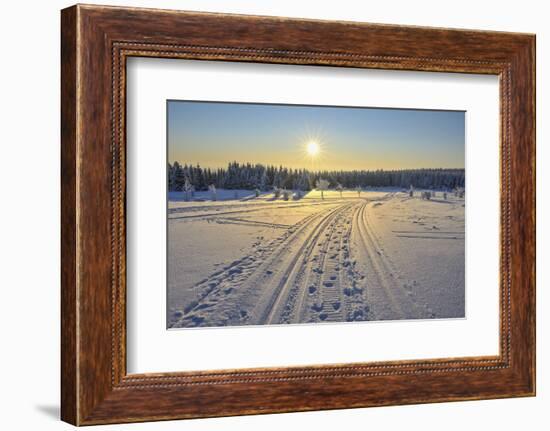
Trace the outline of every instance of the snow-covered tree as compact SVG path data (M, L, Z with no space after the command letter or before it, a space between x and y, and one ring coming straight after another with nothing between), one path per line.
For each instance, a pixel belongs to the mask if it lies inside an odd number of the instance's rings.
M360 197L362 189L361 186L356 186L355 189L356 193L357 191L358 197Z
M190 181L189 178L185 178L185 182L183 186L183 190L185 193L185 200L188 201L189 201L192 195L193 189L194 191L193 186Z
M177 160L167 166L167 176L169 191L184 191L185 180L188 179L196 191L207 191L210 184L214 184L217 189L242 189L253 190L257 188L266 192L270 187L274 187L306 191L315 188L317 181L321 178L326 179L331 187L341 184L344 189L351 189L358 185L364 187L399 187L408 189L410 195L411 187L421 189L451 190L458 197L464 197L465 175L464 169L417 169L393 170L310 171L303 169L295 169L279 166L245 163L235 161L228 163L227 167L214 169L204 168L198 164L181 164Z
M169 183L170 191L182 191L184 183L186 178L186 174L184 169L176 160L172 166L172 174L168 177L172 180Z
M170 165L170 163L168 163L168 190L171 191L175 190L176 176L176 172L175 165L179 166L180 165L176 162L175 161L174 165Z
M260 191L257 187L255 190L255 196L256 198L260 196Z
M268 186L268 182L267 173L266 169L263 169L262 172L261 177L260 175L259 187L262 191L266 191Z
M279 188L283 185L282 184L283 181L281 177L282 177L282 173L281 172L282 168L279 169L281 170L276 171L274 175L273 186Z
M281 189L277 187L275 187L273 188L274 198L277 199L279 198L281 193Z
M303 170L301 171L295 171L295 177L293 187L296 190L303 191L310 190L310 185L309 176L307 172L308 171Z
M194 178L194 183L196 186L197 190L201 191L202 190L206 190L206 185L203 170L198 163L197 166L193 168Z
M409 196L412 197L414 196L414 188L412 184L411 183L409 190Z
M317 181L316 188L321 191L321 196L324 201L324 191L328 189L329 185L329 183L327 180L323 179L320 179Z
M282 193L283 200L288 201L289 197L289 191L285 189L284 189Z
M212 202L217 200L217 192L216 187L214 184L210 184L209 187L210 194Z

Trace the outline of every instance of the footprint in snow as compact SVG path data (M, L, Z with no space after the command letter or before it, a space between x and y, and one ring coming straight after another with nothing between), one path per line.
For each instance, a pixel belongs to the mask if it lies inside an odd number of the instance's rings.
M313 304L311 308L313 311L318 312L322 311L323 307L322 304Z

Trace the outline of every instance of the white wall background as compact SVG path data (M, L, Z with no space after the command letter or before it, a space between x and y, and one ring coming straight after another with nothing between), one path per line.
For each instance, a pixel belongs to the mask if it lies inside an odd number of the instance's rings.
M57 419L59 407L59 221L60 217L59 202L59 10L72 3L65 1L49 1L3 2L0 21L3 60L0 69L0 198L0 287L4 296L0 302L2 349L0 356L0 400L2 407L0 426L8 430L27 429L54 430L71 428ZM387 23L527 32L537 33L537 57L538 222L538 394L536 398L516 399L257 416L100 427L95 429L198 430L317 429L350 428L354 429L465 430L487 427L500 430L545 429L550 421L550 341L549 318L550 298L543 288L549 281L549 273L543 265L550 257L550 230L544 220L550 218L550 200L544 189L550 187L550 170L542 171L550 161L550 151L546 145L550 128L545 120L550 117L549 75L550 30L544 2L535 0L482 2L475 0L447 3L439 1L396 1L390 2L267 0L262 1L228 0L151 0L109 1L100 3L150 7Z

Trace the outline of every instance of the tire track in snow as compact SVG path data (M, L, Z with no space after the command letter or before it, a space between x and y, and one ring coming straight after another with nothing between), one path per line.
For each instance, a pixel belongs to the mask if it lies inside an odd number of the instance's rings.
M334 201L310 202L302 201L298 202L294 201L283 204L261 203L250 205L222 205L211 207L201 206L168 208L168 218L171 220L199 220L231 214L237 214L257 212L268 209L282 209L318 206L331 205L335 203Z
M186 327L201 326L206 319L202 316L201 310L209 309L215 306L218 301L230 296L236 286L249 276L250 272L262 266L265 256L277 252L287 241L291 241L311 219L321 215L321 213L313 213L291 227L282 235L262 247L256 249L254 255L247 255L236 260L197 283L193 288L200 291L198 298L182 309L171 309L171 327ZM208 322L210 327L216 324ZM246 315L240 317L245 320Z
M416 302L411 289L401 283L399 273L389 258L385 255L369 221L368 210L391 196L388 195L373 202L364 199L342 202L338 205L307 216L269 244L258 248L255 254L245 256L213 274L196 285L201 292L197 300L183 310L177 311L172 327L277 324L281 323L332 322L400 319L434 317L430 309ZM366 267L362 272L356 262L364 263Z
M336 226L335 221L347 210L354 204L352 203L346 203L336 208L315 226L313 228L297 250L293 253L287 256L287 265L278 283L271 290L269 286L263 290L269 294L269 298L267 302L258 304L264 309L260 313L258 320L259 324L280 323L289 323L289 316L293 313L295 299L306 289L302 282L304 273L307 269L307 263L313 251L318 244L319 239L323 233L327 235L326 229L329 230L329 239ZM329 240L322 244L328 248ZM325 248L325 254L329 252ZM269 292L273 290L271 294Z
M374 200L362 198L333 202L284 230L281 235L266 244L256 243L254 251L240 258L196 284L198 295L194 302L179 310L172 310L172 327L247 325L318 322L334 322L436 318L415 282L403 278L403 272L384 250L384 237L377 236L372 211L394 195L390 193ZM440 238L455 234L452 228L445 231L425 231ZM423 234L424 231L394 230L392 234ZM249 220L226 216L225 221L241 223ZM275 226L283 230L284 225ZM460 279L452 282L458 285ZM257 224L267 224L251 220Z
M319 228L318 233L309 239L296 277L287 284L287 293L280 296L280 304L284 305L282 312L278 314L276 306L272 311L272 316L267 323L341 322L357 320L364 320L368 307L362 296L363 289L358 286L357 274L350 259L350 239L352 227L352 216L358 204L356 199L352 204L346 206L325 221Z
M313 258L304 261L303 272L305 275L303 282L294 288L298 291L298 300L296 304L293 304L293 312L296 321L301 322L305 320L311 322L319 319L319 315L322 311L323 307L323 303L320 297L321 293L322 279L323 275L326 271L325 264L332 235L336 226L333 222L328 231L323 231L324 235L318 235L310 249L315 250L319 247L318 254L313 256ZM308 302L308 295L312 297ZM323 240L322 236L324 236L324 242L319 242ZM340 212L337 216L341 216Z
M319 311L316 317L321 321L332 322L342 322L347 320L345 316L344 309L345 305L342 297L344 286L348 283L342 273L344 261L344 252L348 246L345 242L347 228L351 223L352 208L347 208L335 222L327 236L326 242L327 246L322 263L320 276L318 285L319 295L318 299L320 303L316 304Z
M258 307L258 300L262 303L262 298L258 298L258 294L269 291L275 280L280 278L280 272L276 273L274 269L278 267L278 262L287 260L286 269L282 274L283 278L288 278L292 269L291 265L299 260L299 254L294 253L289 257L289 250L300 238L303 233L309 231L308 237L311 237L318 227L335 212L339 211L342 207L331 207L310 215L300 221L279 238L273 241L268 245L257 250L256 256L247 255L198 283L195 288L202 290L198 298L182 310L172 310L172 322L171 327L183 327L202 326L206 323L210 326L221 326L229 324L259 324L266 319L266 315L258 315L257 310L252 310ZM275 293L279 293L280 288L275 287ZM303 251L305 247L300 247L298 251ZM280 280L277 286L284 285ZM262 286L261 292L257 286ZM306 240L302 243L308 244Z

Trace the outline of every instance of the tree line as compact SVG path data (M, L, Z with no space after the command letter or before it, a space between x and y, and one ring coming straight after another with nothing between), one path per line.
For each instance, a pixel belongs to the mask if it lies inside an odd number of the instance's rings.
M375 170L326 171L328 170L315 171L260 164L230 162L226 168L211 169L203 168L199 165L181 164L176 161L172 164L168 163L168 191L181 191L191 187L197 191L206 191L211 184L220 189L242 189L267 191L275 188L282 189L308 191L315 188L318 181L322 179L328 181L330 189L339 185L344 188L367 187L382 187L387 186L407 188L411 186L417 188L440 189L444 188L452 190L458 187L464 187L465 181L465 170L441 168L431 169Z

